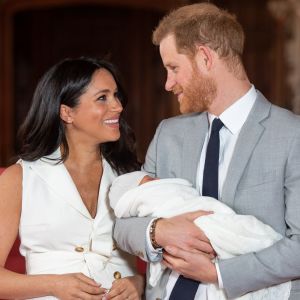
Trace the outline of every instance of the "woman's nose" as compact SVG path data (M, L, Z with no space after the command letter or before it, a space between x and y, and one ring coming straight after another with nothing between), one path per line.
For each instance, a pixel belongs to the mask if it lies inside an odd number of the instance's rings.
M120 101L120 100L116 97L112 100L111 105L112 110L113 110L117 112L121 112L123 109L123 107Z

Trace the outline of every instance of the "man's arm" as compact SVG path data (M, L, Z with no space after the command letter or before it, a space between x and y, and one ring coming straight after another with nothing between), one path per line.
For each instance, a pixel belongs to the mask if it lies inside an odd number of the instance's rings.
M114 233L114 238L121 249L134 255L136 255L145 260L148 260L146 248L147 247L146 240L147 228L153 217L149 217L143 218L134 217L132 218L117 219L115 224ZM146 172L152 177L156 177L156 148L157 140L160 130L161 124L156 131L155 135L148 149L146 157L146 161L142 169Z
M219 260L219 266L224 286L226 293L229 298L234 298L249 292L291 280L300 278L300 261L299 257L300 249L300 158L300 138L299 130L292 142L286 146L285 151L288 151L288 156L284 166L285 174L283 180L284 182L281 193L278 197L284 197L284 201L281 201L285 209L282 215L283 220L277 220L287 225L287 230L284 238L268 248L256 253L251 253L226 260ZM272 214L272 208L270 205L268 213Z
M281 240L268 248L258 252L250 253L229 259L223 260L219 260L218 264L223 285L228 298L232 299L247 293L295 279L300 279L300 262L299 258L300 248L300 160L300 134L284 149L289 156L285 160L284 166L279 166L284 170L283 186L281 187L277 180L275 184L279 185L277 199L272 200L283 204L282 220L276 220L280 223L287 224L286 236ZM166 248L168 252L164 257L167 266L190 278L207 282L216 282L216 268L211 262L203 253L195 251L185 251L177 247ZM272 215L272 207L270 206L266 212ZM259 191L265 190L265 185L261 185ZM280 200L281 193L285 200ZM273 195L277 193L277 191L273 191Z
M114 233L114 239L116 240L118 247L125 251L134 255L138 256L144 260L147 260L146 248L146 244L145 240L146 236L146 232L148 225L153 218L154 217L149 217L141 218L136 217L132 218L117 219L115 224Z
M194 213L190 213L158 221L156 232L157 242L163 247L176 244L180 241L179 245L184 249L196 249L204 251L212 257L214 252L211 246L207 241L207 239L203 233L193 222L193 220L201 215L207 214L208 213L199 211ZM141 257L147 259L146 243L147 229L149 223L153 218L139 218L117 219L114 231L114 237L120 248L128 252ZM164 120L158 127L154 137L148 149L143 170L153 177L160 176L157 171L158 155L161 155L160 142L164 143L165 141L164 134L162 133L164 125ZM159 163L162 165L163 157L160 157ZM168 177L167 171L164 175Z

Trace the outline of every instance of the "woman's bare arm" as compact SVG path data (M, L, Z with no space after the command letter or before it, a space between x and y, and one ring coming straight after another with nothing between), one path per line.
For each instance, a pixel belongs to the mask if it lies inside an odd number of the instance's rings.
M70 299L74 298L89 299L98 299L104 294L105 290L100 288L96 282L82 274L50 275L25 275L12 272L4 268L5 263L8 255L18 234L22 203L22 168L18 163L6 169L0 177L0 268L0 299L24 299L51 295L61 299Z

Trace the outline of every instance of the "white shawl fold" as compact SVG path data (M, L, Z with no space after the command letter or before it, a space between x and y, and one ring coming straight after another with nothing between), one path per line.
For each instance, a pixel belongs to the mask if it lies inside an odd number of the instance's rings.
M118 218L151 216L156 217L170 217L187 212L198 210L212 211L215 213L205 216L199 217L194 221L197 226L202 229L210 241L219 259L225 259L246 253L259 251L270 246L283 237L276 232L269 226L263 223L254 217L249 215L238 215L230 208L221 202L211 197L201 197L188 181L181 179L161 179L153 181L137 186L139 182L146 174L142 172L134 172L118 177L113 183L109 196L111 205L114 210L115 214ZM259 290L245 295L236 299L251 300L249 299L261 300L288 299L290 292L290 282ZM163 271L164 267L160 262L150 264L150 277L149 281L150 285L155 286L159 280ZM213 284L207 284L207 299L216 300L223 300L227 299L223 291Z

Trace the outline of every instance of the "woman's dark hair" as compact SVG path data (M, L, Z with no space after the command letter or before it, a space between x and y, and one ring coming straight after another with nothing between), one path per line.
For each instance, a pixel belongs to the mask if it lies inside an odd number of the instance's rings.
M69 149L65 134L65 127L63 122L60 117L60 105L64 104L70 107L76 107L79 103L79 98L86 90L95 72L100 69L105 69L110 72L116 82L119 94L119 98L124 109L127 103L127 100L116 68L108 61L85 57L75 59L66 59L57 64L47 71L40 80L35 90L31 106L26 118L19 131L20 150L19 155L20 158L28 161L34 161L52 153L62 144L64 150L60 161L65 161L69 154ZM135 148L135 138L133 132L126 122L122 111L120 118L120 139L114 142L109 142L101 144L99 149L104 157L118 174L137 170L140 166L137 160Z

